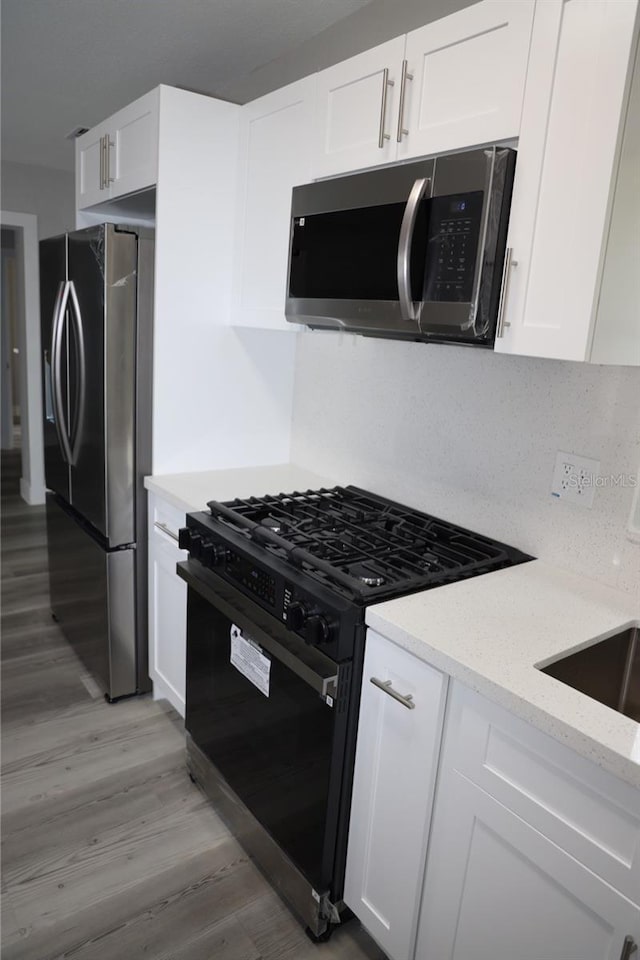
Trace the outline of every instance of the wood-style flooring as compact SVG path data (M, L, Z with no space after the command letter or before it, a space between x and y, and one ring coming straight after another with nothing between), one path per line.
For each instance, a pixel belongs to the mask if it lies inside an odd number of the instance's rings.
M2 960L138 960L385 960L355 920L338 929L329 943L314 946L185 772L183 723L169 707L148 697L107 705L50 618L43 507L28 507L18 496L19 458L3 454L2 537Z

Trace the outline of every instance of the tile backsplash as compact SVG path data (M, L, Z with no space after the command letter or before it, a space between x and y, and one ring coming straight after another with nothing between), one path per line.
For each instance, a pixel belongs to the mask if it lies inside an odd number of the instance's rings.
M500 355L487 350L368 339L344 334L303 332L298 336L291 459L340 482L356 484L504 541L548 561L628 591L640 591L640 542L627 529L640 462L640 370ZM551 481L556 455L560 449L600 461L600 479L591 509L583 509L551 496Z

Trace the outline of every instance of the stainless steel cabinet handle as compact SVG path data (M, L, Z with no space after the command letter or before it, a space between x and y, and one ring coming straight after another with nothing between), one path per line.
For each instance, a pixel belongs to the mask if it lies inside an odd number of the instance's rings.
M177 542L179 542L179 538L165 523L158 521L154 521L154 526L161 530L164 533L172 539Z
M404 127L404 112L406 85L407 80L413 80L413 74L408 72L408 61L405 59L402 64L402 71L399 103L397 137L397 142L400 143L403 135L408 135L409 130Z
M71 314L76 333L78 352L79 374L78 380L77 405L74 415L73 427L74 431L74 439L69 462L73 466L77 464L78 455L83 439L86 403L86 363L83 322L74 282L68 281L71 304Z
M508 247L505 252L505 256L500 294L498 316L496 330L496 339L502 338L504 334L504 328L511 325L505 319L505 315L511 272L512 268L518 267L518 261L512 259L513 252L513 248Z
M100 162L99 183L100 191L104 189L105 182L104 163L105 158L104 149L104 136L100 138L100 145L99 149L100 153Z
M390 139L390 134L385 133L386 108L387 102L387 95L388 87L394 85L394 81L389 79L389 71L386 67L383 72L382 94L381 103L378 146L381 150L384 146L384 141Z
M631 936L627 935L624 941L621 954L620 956L620 960L630 960L631 956L637 951L637 944Z
M411 295L410 254L412 238L419 204L431 182L431 178L420 178L415 181L408 199L402 221L398 246L397 269L397 276L401 317L406 320L418 321L419 316L413 306Z
M402 695L392 688L392 681L382 681L375 677L371 677L370 681L372 684L388 694L408 709L414 710L416 705L415 705L412 694Z
M111 176L111 148L115 145L108 134L105 137L105 153L106 161L105 166L106 170L105 175L105 186L115 181L115 178Z

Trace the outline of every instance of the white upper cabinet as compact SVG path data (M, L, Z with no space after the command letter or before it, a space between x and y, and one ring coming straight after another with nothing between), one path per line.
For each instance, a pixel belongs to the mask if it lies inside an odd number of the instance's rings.
M76 140L76 209L82 209L151 187L156 184L158 164L158 144L159 88L156 88L123 109Z
M367 633L347 858L344 900L392 960L411 960L413 956L433 797L442 729L447 683L445 675L369 629Z
M407 158L427 155L518 136L535 0L485 0L325 70L318 75L318 135L314 168L315 178Z
M598 320L597 353L592 348L601 279L619 163L629 94L636 32L637 0L545 0L536 6L507 244L512 256L507 282L503 329L498 331L496 351L578 361L607 357L608 362L631 363L628 340L640 337L638 303L622 303L615 295L604 305ZM626 311L620 326L627 329L626 336L616 334L616 322L608 314L621 309ZM629 227L625 212L623 228L634 233L637 258L639 222ZM614 258L617 241L609 236L609 253ZM626 174L631 183L635 175L631 165ZM618 215L626 200L619 197ZM632 125L637 137L637 116ZM629 202L637 210L637 197ZM626 256L633 258L633 244Z
M400 36L317 74L318 109L316 117L317 137L312 176L316 178L396 160L397 144L395 135L398 109L400 77L406 37Z
M116 113L108 122L110 141L109 171L112 179L111 190L111 197L120 196L150 187L156 183L158 164L158 90L157 88Z
M398 159L445 152L468 146L517 137L519 131L535 0L484 0L478 3L409 33L406 38L405 62L401 75L400 107L397 126L393 134L398 143Z
M640 240L640 50L637 50L630 97L626 114L624 134L606 250L591 356L594 363L620 363L625 356L625 363L640 365Z
M94 127L76 140L76 207L80 209L99 203L109 198L109 191L105 176L105 139L108 133L108 128L105 122Z
M315 74L243 106L240 118L240 156L232 315L232 325L294 330L284 317L288 263L291 199L292 187L311 180L311 166L316 78Z

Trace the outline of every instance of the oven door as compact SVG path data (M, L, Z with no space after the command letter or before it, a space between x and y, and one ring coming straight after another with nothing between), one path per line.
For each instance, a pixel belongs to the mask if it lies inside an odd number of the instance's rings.
M343 858L336 850L337 839L344 834L346 810L343 786L348 778L344 774L351 664L337 665L289 631L278 620L207 569L200 579L197 562L187 561L178 565L178 573L188 584L186 696L186 728L193 741L248 810L318 893L335 892L336 866Z

